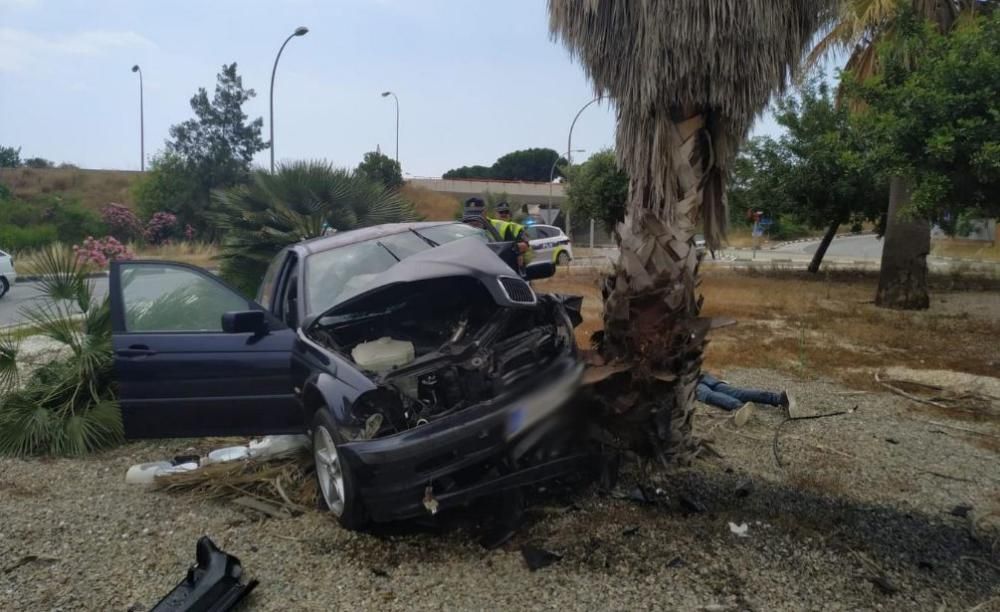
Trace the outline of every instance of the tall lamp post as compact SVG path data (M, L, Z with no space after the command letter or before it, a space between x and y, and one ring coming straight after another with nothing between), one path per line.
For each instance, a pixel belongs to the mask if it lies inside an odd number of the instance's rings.
M141 69L138 64L132 67L132 73L138 73L140 86L140 144L141 166L141 171L144 171L144 162L145 158L144 153L144 114L143 91L143 82Z
M273 175L274 172L274 102L274 83L277 66L282 52L285 47L292 38L303 36L309 31L307 27L301 26L294 30L292 34L288 36L279 49L273 65L270 86L270 170Z
M568 155L571 151L572 147L572 136L573 130L578 119L585 109L596 102L598 102L603 99L600 97L595 98L587 103L582 107L580 109L572 121L568 136L567 149ZM571 157L567 159L570 164L571 162Z
M398 166L399 162L399 101L397 95L391 91L385 91L380 95L384 98L391 95L395 99L396 122L396 137L395 160Z
M549 202L548 200L549 210L552 208L552 187L554 180L554 171L561 156L557 155L550 170L549 193ZM575 152L580 153L586 152L584 149L578 149L573 151L567 150L567 160L571 159L571 153ZM567 207L566 222L567 226L566 231L568 237L570 235L569 218L569 212Z
M569 131L567 143L567 160L571 165L572 143L572 136L573 130L578 119L583 112L587 108L591 105L603 99L600 95L582 106L575 116L571 124ZM567 207L566 216L566 232L568 237L572 238L572 235L570 212Z

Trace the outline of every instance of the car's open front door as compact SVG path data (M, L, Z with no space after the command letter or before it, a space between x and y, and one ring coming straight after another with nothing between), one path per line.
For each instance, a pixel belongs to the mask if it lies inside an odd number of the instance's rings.
M295 433L303 431L302 411L294 397L290 376L291 351L295 340L295 332L207 271L185 264L156 261L120 261L111 264L110 287L114 358L126 437L133 438L185 437Z

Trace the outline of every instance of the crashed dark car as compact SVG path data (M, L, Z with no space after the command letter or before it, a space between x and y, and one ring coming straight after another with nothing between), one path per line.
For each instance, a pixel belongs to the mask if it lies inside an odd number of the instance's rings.
M423 515L535 484L579 470L586 458L558 441L569 431L559 417L582 376L572 330L579 321L580 298L535 293L527 280L552 275L552 263L530 265L525 279L504 262L504 243L490 243L483 231L456 222L382 225L303 242L284 249L269 266L256 301L250 301L209 272L185 264L157 261L121 261L112 263L110 283L114 353L126 437L146 438L309 433L323 502L347 528Z

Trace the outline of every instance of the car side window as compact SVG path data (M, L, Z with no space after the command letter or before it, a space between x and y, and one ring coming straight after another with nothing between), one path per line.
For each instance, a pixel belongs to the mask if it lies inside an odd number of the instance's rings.
M551 228L538 228L540 234L542 238L552 238L558 235L557 231L556 231Z
M538 227L532 226L528 226L530 227L525 228L525 234L529 240L534 240L540 238L540 231Z
M287 258L287 251L283 251L273 259L266 272L262 281L258 294L258 303L266 309L271 310L275 292L276 286L280 272Z
M298 327L298 261L297 258L289 262L287 272L284 276L283 284L281 291L280 314L286 325L293 328Z
M222 314L233 311L244 311L252 307L248 300L205 273L181 266L170 264L134 264L122 263L120 268L122 297L125 315L125 328L127 332L222 332Z

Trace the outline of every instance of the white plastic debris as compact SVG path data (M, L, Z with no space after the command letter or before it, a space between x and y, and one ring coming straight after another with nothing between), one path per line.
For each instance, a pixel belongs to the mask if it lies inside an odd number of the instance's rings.
M749 527L747 523L742 523L738 525L730 521L728 524L731 533L739 537L748 537Z
M165 469L173 467L171 463L166 461L158 461L133 465L128 470L125 477L126 484L141 484L143 485L152 483L156 474Z
M232 447L227 447L214 450L209 453L202 463L206 465L241 460L250 457L250 449L246 446L234 446Z
M309 447L309 438L304 435L273 435L264 437L259 440L254 440L249 443L249 456L256 459L267 459L291 453Z
M153 476L159 476L169 474L173 474L192 471L198 469L200 463L194 462L189 462L163 468L157 471Z

